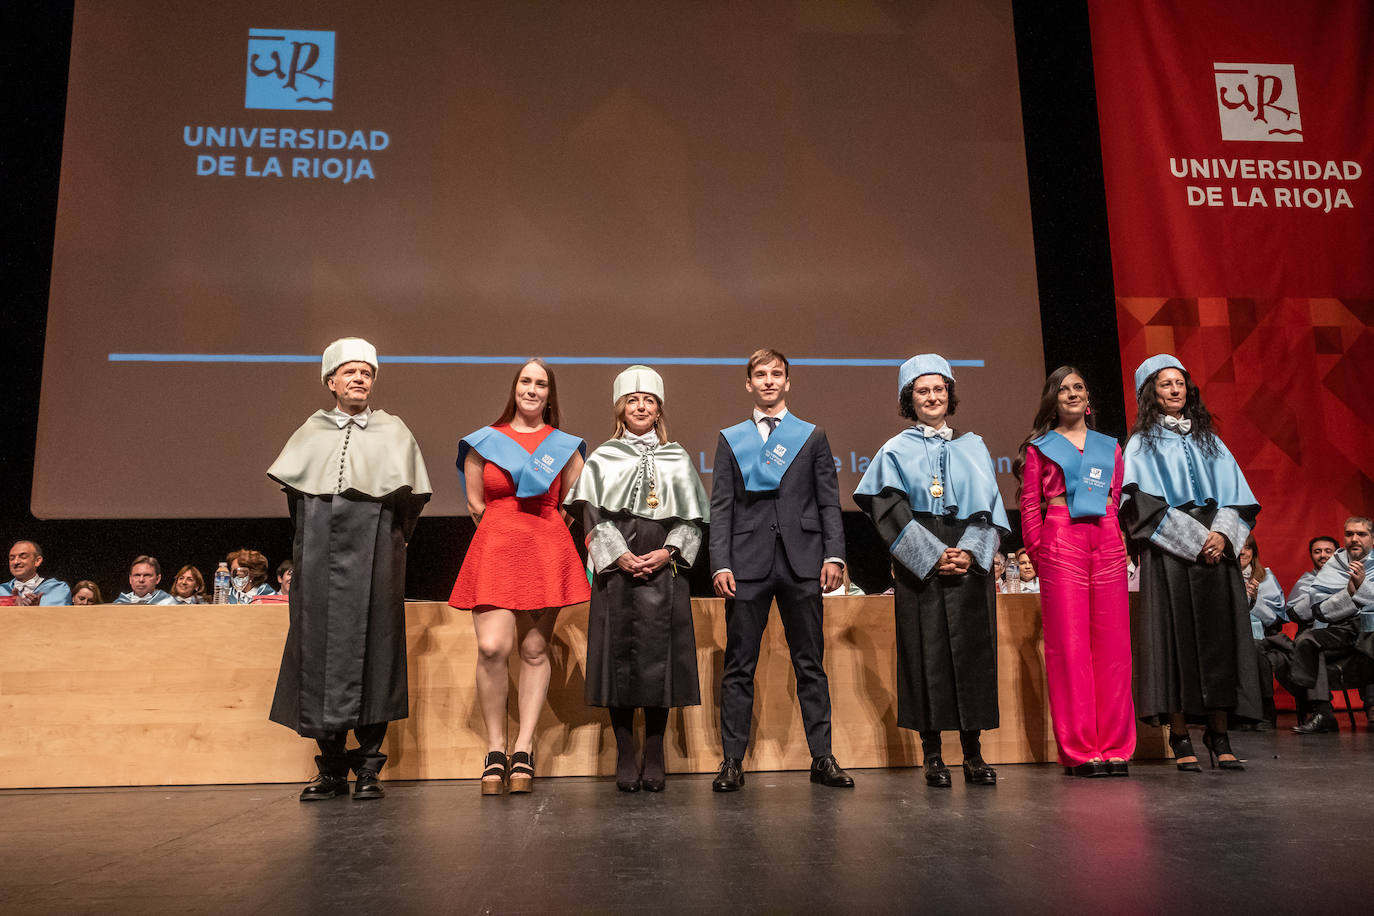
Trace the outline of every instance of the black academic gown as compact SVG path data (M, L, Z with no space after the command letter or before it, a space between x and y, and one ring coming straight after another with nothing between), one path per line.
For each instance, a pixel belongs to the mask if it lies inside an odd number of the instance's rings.
M980 730L998 728L996 594L993 575L973 564L964 576L941 576L933 572L923 581L900 562L893 562L897 650L898 726L919 731ZM890 489L872 497L867 510L885 543L894 543L908 523L914 520L946 545L958 545L970 521L913 512L906 494Z
M1140 606L1131 619L1135 708L1140 719L1151 725L1165 724L1170 713L1181 711L1189 722L1203 724L1210 713L1223 712L1241 721L1258 721L1262 716L1258 669L1245 585L1228 543L1227 554L1215 565L1183 560L1149 541L1169 506L1164 500L1137 490L1119 512L1123 529L1140 550ZM1181 508L1207 528L1217 513L1216 506ZM1253 526L1255 512L1241 512L1242 520Z
M696 652L687 568L674 569L671 562L647 579L638 579L617 568L594 574L589 612L585 698L588 705L599 707L676 707L700 705ZM658 521L626 513L610 513L583 501L583 526L588 532L607 520L619 531L631 551L641 555L662 547L676 520Z
M293 547L293 578L289 596L290 626L269 718L307 737L327 738L349 729L408 717L408 703L404 596L406 544L426 499L403 489L379 499L353 492L331 495L309 495L285 487L295 531Z

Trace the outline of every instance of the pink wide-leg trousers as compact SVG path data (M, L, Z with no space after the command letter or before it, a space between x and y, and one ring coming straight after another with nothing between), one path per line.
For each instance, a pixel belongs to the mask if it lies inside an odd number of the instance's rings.
M1050 706L1061 765L1072 766L1094 759L1129 758L1135 749L1136 735L1132 697L1130 635L1125 553L1115 516L1072 520L1066 506L1048 506L1039 559L1043 631Z

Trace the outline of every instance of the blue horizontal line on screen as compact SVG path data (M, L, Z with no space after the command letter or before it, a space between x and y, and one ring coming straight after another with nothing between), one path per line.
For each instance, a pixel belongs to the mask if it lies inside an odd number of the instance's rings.
M272 363L317 363L321 356L306 354L110 353L107 359L112 362L255 364ZM545 362L562 365L626 365L636 363L656 365L709 366L741 366L747 361L742 357L662 357L588 356L544 357ZM451 365L521 365L527 360L527 356L448 356L388 355L381 359L386 364ZM898 367L905 359L867 358L803 358L790 358L791 364L803 366L840 367ZM951 366L983 368L986 364L983 359L949 359Z

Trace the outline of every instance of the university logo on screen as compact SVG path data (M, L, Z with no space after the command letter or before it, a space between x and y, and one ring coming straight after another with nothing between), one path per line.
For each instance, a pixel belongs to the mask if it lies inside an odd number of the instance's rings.
M255 29L249 30L245 106L250 109L299 110L332 111L334 98L335 32L329 31Z
M321 179L347 184L360 179L376 180L376 167L371 155L389 148L391 138L386 130L330 127L331 119L306 118L298 125L255 124L201 125L189 124L183 127L183 145L199 150L194 166L196 176L261 179ZM335 100L335 31L251 28L248 33L244 97L245 110L334 112ZM233 53L243 46L235 44Z

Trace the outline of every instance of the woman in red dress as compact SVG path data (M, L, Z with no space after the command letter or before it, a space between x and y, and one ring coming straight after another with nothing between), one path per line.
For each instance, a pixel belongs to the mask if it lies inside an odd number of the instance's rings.
M500 795L508 782L511 793L532 792L534 772L533 745L535 726L547 696L550 674L548 649L558 609L589 600L589 584L559 506L562 498L581 474L586 448L584 441L561 431L554 374L540 359L531 359L516 373L506 407L496 422L463 438L457 457L470 513L478 525L448 603L457 609L472 610L478 648L476 683L489 745L481 783L483 795ZM519 730L509 760L505 754L509 657L518 644L521 662L518 683Z

